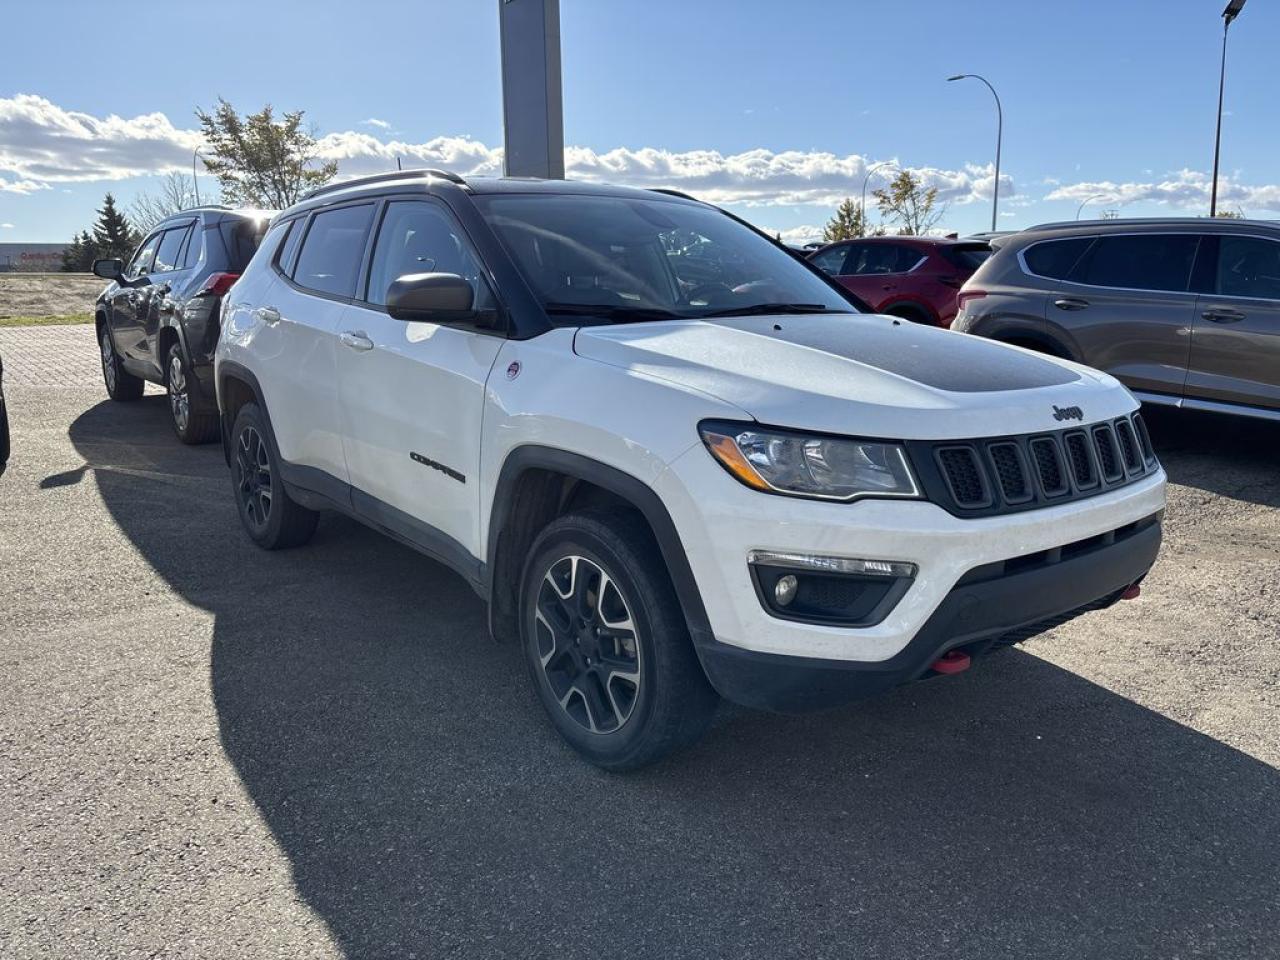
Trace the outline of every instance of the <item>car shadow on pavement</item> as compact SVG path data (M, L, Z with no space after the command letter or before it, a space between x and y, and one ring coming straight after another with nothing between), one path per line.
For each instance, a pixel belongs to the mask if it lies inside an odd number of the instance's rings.
M1148 405L1142 410L1156 451L1172 482L1230 498L1280 508L1280 422L1185 410L1177 410Z
M1268 765L1029 654L1011 650L958 677L930 681L840 712L791 719L725 708L703 743L657 767L629 776L606 775L582 763L553 733L528 687L518 653L487 638L483 605L453 573L345 519L325 518L309 547L270 555L253 548L239 529L219 448L183 448L170 436L163 401L124 406L103 402L76 419L70 433L114 519L159 574L188 601L214 614L209 676L224 748L290 864L296 888L349 956L910 957L1261 956L1275 949L1280 920L1280 774Z

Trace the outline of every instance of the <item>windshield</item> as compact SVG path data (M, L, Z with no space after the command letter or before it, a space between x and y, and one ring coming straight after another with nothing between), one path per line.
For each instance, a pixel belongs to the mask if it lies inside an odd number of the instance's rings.
M777 245L714 208L666 200L556 194L478 195L475 200L554 322L581 323L586 316L615 321L708 317L755 313L857 312L855 305Z

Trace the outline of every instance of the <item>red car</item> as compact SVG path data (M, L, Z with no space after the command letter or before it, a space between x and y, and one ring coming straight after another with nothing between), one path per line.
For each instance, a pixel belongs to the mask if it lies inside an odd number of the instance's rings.
M920 323L949 327L957 312L956 296L960 287L992 252L988 242L977 240L959 240L901 236L864 237L830 244L812 253L809 260L869 304L876 312L897 316Z

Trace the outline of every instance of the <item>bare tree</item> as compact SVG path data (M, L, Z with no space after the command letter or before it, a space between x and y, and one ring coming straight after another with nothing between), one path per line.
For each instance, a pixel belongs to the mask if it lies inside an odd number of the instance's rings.
M886 189L879 189L873 192L882 216L901 224L900 234L921 236L929 232L947 212L947 204L937 202L938 189L934 187L925 188L922 180L906 170L901 170Z
M191 177L179 171L172 171L163 177L158 193L146 192L139 194L130 207L130 221L143 233L168 216L196 205L196 199L194 183Z

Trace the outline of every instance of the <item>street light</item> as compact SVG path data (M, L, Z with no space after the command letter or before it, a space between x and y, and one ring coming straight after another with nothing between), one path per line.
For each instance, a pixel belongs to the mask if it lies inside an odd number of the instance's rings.
M947 78L948 82L970 78L979 80L986 85L994 97L997 108L998 125L997 130L997 141L995 163L995 176L993 190L993 201L991 229L994 233L997 229L998 201L1002 135L1002 107L1000 99L993 86L984 77L974 74L959 74ZM1244 0L1238 0L1241 4Z
M1080 218L1084 207L1090 202L1096 199L1102 199L1109 195L1105 194L1098 194L1096 195L1092 195L1083 200L1079 206L1075 218L1078 222Z
M1220 75L1220 81L1212 183L1210 217L1216 216L1216 205L1219 170L1221 130L1225 79L1225 67L1229 27L1244 7L1246 0L1229 0L1222 14L1224 25Z
M885 166L897 166L894 161L881 161L868 169L862 183L860 214L862 219L864 234L866 230L866 215L865 211L866 193L867 186L870 176L878 169Z
M195 195L196 207L200 206L200 200L196 165L198 156L204 146L197 146L193 152L192 166L193 176L193 183Z

